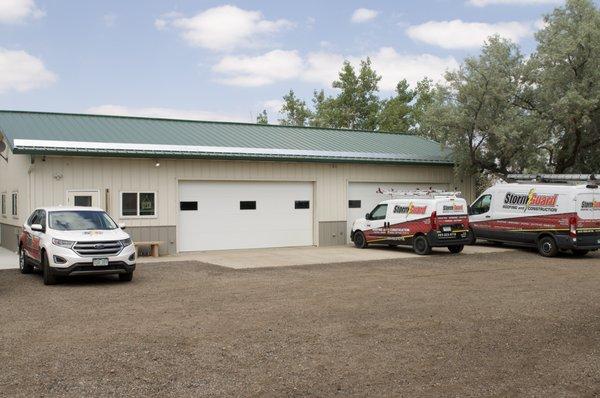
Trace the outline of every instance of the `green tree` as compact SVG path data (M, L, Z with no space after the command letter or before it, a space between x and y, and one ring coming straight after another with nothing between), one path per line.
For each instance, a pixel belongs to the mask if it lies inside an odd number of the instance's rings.
M280 113L284 116L279 121L280 125L297 126L304 126L308 125L312 116L312 112L307 106L305 101L298 98L292 89L289 93L283 96L284 103L283 104Z
M324 93L317 92L314 99L316 123L313 124L325 127L370 130L376 130L381 102L377 94L378 90L378 83L381 79L371 67L371 62L368 58L361 63L358 75L349 61L345 61L340 72L337 80L333 82L332 87L340 90L336 97L325 97Z
M266 125L269 123L268 120L268 115L266 110L264 110L258 114L256 119L256 123L262 125Z
M379 114L378 129L390 132L408 132L413 124L413 108L412 103L418 92L411 90L407 81L404 79L397 84L395 96L383 101L381 105L381 110Z
M550 155L549 163L557 173L570 172L598 172L600 168L600 11L591 0L568 0L564 6L557 8L549 15L545 17L545 27L536 34L538 45L528 64L529 68L528 74L529 92L522 100L521 105L530 111L551 134L548 144Z
M516 105L517 98L521 95L524 66L524 58L515 44L498 37L491 37L484 46L479 56L467 58L458 70L446 73L446 83L436 86L431 93L430 103L425 108L418 127L419 133L436 140L453 150L453 155L459 169L467 174L478 173L506 174L538 167L543 159L541 144L543 138L526 111Z

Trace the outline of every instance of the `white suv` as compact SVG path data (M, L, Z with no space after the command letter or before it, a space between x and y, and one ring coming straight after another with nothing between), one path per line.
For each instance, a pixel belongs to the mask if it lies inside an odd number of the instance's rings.
M30 273L36 268L43 272L44 284L56 284L57 276L80 275L118 274L121 281L131 281L135 270L136 250L129 235L123 231L124 225L118 226L103 209L87 207L48 207L35 209L25 224L19 242L19 265L22 273Z

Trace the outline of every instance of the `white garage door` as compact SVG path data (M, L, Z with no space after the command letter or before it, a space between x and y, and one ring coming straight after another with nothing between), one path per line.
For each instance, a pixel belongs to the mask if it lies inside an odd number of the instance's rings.
M379 182L381 183L363 182L349 182L348 187L347 232L348 242L350 242L350 232L352 224L356 219L364 217L366 213L371 211L377 204L383 200L390 199L390 196L376 193L379 187L384 191L392 189L398 191L412 191L418 189L424 190L429 188L438 189L448 189L448 185L444 184L427 184L421 185L415 184L391 183Z
M313 245L313 184L309 182L252 182L230 181L189 181L179 183L180 209L178 231L179 251L190 251L297 246L306 246Z

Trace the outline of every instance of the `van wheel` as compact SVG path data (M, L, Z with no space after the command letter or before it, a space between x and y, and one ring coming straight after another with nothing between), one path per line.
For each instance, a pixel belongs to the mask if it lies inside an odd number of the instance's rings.
M558 248L555 241L551 236L545 236L538 240L538 250L539 254L545 257L552 257L556 256L558 252Z
M574 256L578 257L582 257L588 254L589 250L577 249L573 249L572 252Z
M47 256L45 252L43 252L42 255L41 264L43 275L43 279L44 285L54 285L57 283L57 279L55 275L52 274L49 268L48 260Z
M21 247L20 249L19 247L19 264L20 272L23 274L29 274L33 272L33 266L29 263L25 254Z
M363 232L361 231L357 231L354 235L354 243L355 247L360 248L362 249L367 247L368 245L366 238Z
M455 254L462 252L464 248L464 245L455 245L451 246L448 246L448 250L452 253Z
M432 249L427 239L424 235L418 235L420 236L415 237L413 241L413 249L416 254L421 255L427 255L431 253Z

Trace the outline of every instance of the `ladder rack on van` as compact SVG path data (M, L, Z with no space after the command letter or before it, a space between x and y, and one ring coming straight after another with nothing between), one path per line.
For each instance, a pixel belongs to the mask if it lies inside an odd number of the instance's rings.
M510 182L525 183L529 183L533 182L538 183L544 183L565 184L581 182L587 182L593 184L598 184L597 174L508 174L506 179Z
M462 192L458 191L449 191L429 189L429 190L402 191L398 191L393 189L385 190L378 188L376 193L390 196L390 198L409 198L413 197L418 198L426 198L449 197L460 197Z

